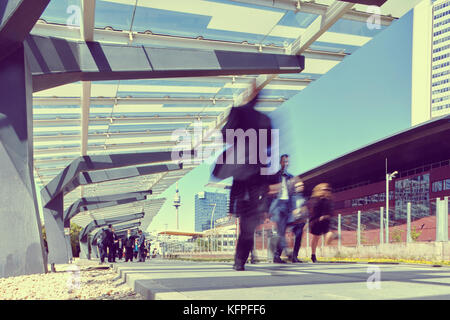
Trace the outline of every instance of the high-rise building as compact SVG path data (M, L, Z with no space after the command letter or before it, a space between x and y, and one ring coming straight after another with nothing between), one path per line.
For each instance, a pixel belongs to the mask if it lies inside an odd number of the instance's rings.
M214 227L214 221L221 218L227 216L228 212L228 208L229 196L227 193L207 192L200 192L195 195L195 232L201 232L205 230L211 229L211 226Z
M450 113L450 0L424 0L414 8L413 47L412 88L412 126L431 119L437 117Z

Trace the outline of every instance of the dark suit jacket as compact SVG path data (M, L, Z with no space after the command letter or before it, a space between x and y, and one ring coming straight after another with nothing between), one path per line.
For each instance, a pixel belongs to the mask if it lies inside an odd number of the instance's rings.
M281 170L278 171L278 172L273 175L267 177L268 183L271 184L277 184L282 182L282 177L283 175ZM267 205L269 208L271 207L273 202L278 198L278 194L270 196L267 197ZM285 176L287 180L288 180L294 177L293 176L287 172L284 172ZM289 197L291 197L291 196L293 192L293 188L288 188Z
M118 239L117 238L116 234L109 229L106 229L105 231L105 235L104 240L103 242L105 246L110 246L114 245L114 241Z
M216 178L223 179L233 177L234 179L243 181L260 174L260 168L267 166L267 164L262 163L259 156L260 152L260 148L259 130L263 129L267 130L267 143L266 150L262 150L265 154L271 145L271 131L272 127L270 118L264 114L254 109L256 98L244 106L232 108L227 121L222 130L222 135L225 142L232 145L218 158L223 160L223 164L216 163L212 173ZM250 154L250 150L249 145L250 141L249 137L245 139L245 159L244 164L237 164L238 149L237 146L238 139L234 136L234 141L227 141L226 129L231 129L236 130L241 129L245 132L256 132L256 154ZM257 164L250 164L251 158L256 159ZM253 131L246 131L251 129ZM232 162L229 164L226 162Z
M239 216L260 214L268 211L266 196L267 192L267 185L265 177L257 175L245 181L243 181L234 179L232 185L230 192L230 205L229 209L230 213L235 214Z
M125 240L123 242L125 247L128 248L132 248L134 245L135 241L135 237L131 236L129 237L131 238L125 238Z
M230 193L230 212L239 215L252 215L264 211L264 201L267 188L266 177L260 174L261 168L269 165L261 161L260 157L260 153L268 154L267 153L271 145L271 131L272 127L270 118L264 114L255 110L254 108L257 98L255 97L252 101L243 106L232 108L227 121L222 130L222 135L225 143L232 145L218 158L223 160L222 164L217 162L213 170L212 175L217 178L222 179L233 177L233 181ZM245 137L245 151L243 164L238 164L237 160L238 154L238 139L234 136L234 141L227 141L227 129L239 130L240 129L245 133L252 134L256 134L256 148L250 149L250 139ZM267 136L266 145L261 144L259 133L261 129L267 130ZM256 154L250 154L250 150L254 150ZM256 163L249 163L255 158ZM265 149L260 152L261 146Z
M273 175L269 176L268 179L270 184L274 184L281 183L282 181L282 172L280 169L278 172ZM285 176L287 179L288 180L294 177L293 176L287 172L285 172Z
M145 246L145 236L146 235L142 234L139 237L138 242L138 246L141 247Z

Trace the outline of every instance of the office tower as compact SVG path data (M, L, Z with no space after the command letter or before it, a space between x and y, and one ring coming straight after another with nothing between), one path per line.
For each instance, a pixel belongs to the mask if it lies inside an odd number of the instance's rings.
M412 90L412 126L437 117L450 113L450 0L440 0L434 1L428 0L424 0L414 8L413 45Z
M195 232L201 232L209 229L214 228L214 221L220 218L227 216L228 212L228 199L229 197L227 193L207 192L200 192L195 195Z

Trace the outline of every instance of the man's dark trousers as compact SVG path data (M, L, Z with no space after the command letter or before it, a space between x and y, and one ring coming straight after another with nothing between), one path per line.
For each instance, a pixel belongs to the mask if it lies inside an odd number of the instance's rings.
M292 258L294 259L298 257L298 255L301 245L303 230L305 223L301 223L293 226L292 230L295 235L294 245L293 250L293 254Z
M125 262L128 262L128 260L133 261L133 247L125 247Z
M240 231L238 240L236 250L235 264L242 266L245 264L254 245L254 232L256 228L260 221L258 214L254 214L252 215L241 215L239 223L240 227Z
M145 253L144 255L145 250L145 246L143 245L139 247L139 261L141 262L145 262Z
M106 252L105 247L102 243L99 243L98 246L99 253L101 262L102 264L104 261L106 256Z
M276 223L277 239L277 244L276 249L274 253L274 258L280 258L283 250L286 246L285 234L287 226L289 215L289 200L285 200L277 199L277 219Z
M108 262L115 262L116 252L116 248L114 243L108 245Z

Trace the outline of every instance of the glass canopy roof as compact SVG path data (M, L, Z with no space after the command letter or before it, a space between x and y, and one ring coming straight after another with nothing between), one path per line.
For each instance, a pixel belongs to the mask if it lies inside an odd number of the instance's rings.
M34 163L36 184L39 190L72 161L82 155L160 151L171 151L176 142L171 139L172 132L177 129L192 130L194 122L200 120L204 126L214 127L241 94L250 87L257 75L90 82L88 85L91 94L87 106L83 105L83 83L79 82L33 93ZM84 17L94 17L93 41L160 47L181 47L286 54L293 43L309 32L309 28L320 15L326 13L334 1L297 1L161 0L97 0L93 9L83 8L84 0L52 0L33 29L32 34L65 38L71 40L83 40ZM392 16L382 15L380 28L368 28L366 21L370 16L366 6L356 4L304 51L306 68L301 74L279 74L261 90L257 109L269 113L322 76L396 20ZM79 188L64 198L66 208L79 198L152 189L153 193L146 201L83 213L72 220L82 225L104 214L130 213L131 208L150 211L147 215L154 216L161 207L161 196L167 188L196 166L187 164L182 170L127 179ZM84 132L82 128L82 112L88 112L88 126ZM82 153L83 135L87 135L86 152Z

